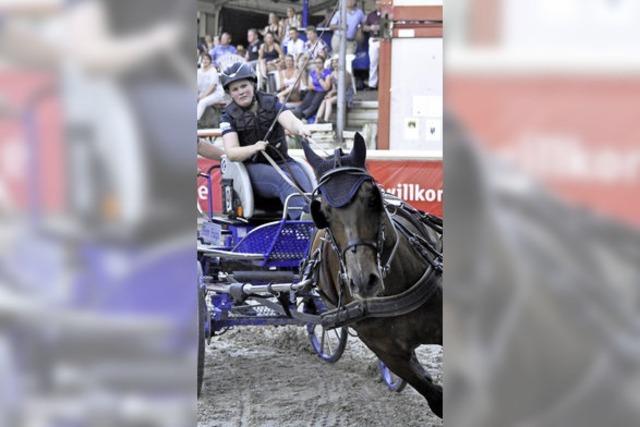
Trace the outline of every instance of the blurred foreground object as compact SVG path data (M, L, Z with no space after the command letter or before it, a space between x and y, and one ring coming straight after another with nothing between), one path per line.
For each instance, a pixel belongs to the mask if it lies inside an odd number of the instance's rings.
M446 105L482 146L545 183L552 191L568 201L635 225L640 225L640 204L637 195L640 190L640 126L638 122L637 101L640 96L640 52L636 47L640 34L636 23L640 16L640 3L631 0L579 2L573 1L524 3L514 0L453 2L448 10L446 70Z
M0 425L133 425L182 426L195 424L196 286L193 193L195 163L193 90L196 68L180 54L192 51L186 29L195 13L190 6L169 1L106 2L90 0L72 2L31 0L1 4L0 89L2 104L0 122L0 332L0 370L4 386L0 392Z
M446 88L445 163L447 250L445 278L446 422L456 426L630 426L640 420L640 405L637 399L640 380L639 286L640 282L640 205L637 198L640 187L637 100L640 89L640 56L637 49L639 4L631 1L555 2L500 1L452 2L447 11L445 81Z
M632 426L640 415L640 407L634 399L640 379L640 330L639 326L640 236L636 231L569 206L550 195L528 178L478 153L461 130L447 123L445 178L447 193L445 211L449 233L445 242L447 249L445 298L446 394L446 420L457 426Z

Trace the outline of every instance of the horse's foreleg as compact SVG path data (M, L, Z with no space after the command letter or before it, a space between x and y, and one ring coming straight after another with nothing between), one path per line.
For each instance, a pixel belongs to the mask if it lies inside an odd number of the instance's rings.
M405 380L421 394L427 401L434 414L441 418L443 415L443 397L442 387L434 383L430 375L418 361L414 352L402 354L377 354L380 358L390 370Z

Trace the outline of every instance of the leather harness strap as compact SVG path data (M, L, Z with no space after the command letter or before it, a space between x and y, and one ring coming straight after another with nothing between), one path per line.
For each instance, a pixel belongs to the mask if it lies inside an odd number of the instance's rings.
M329 310L321 314L321 323L323 327L330 329L346 325L361 320L368 318L376 318L395 317L410 313L422 306L439 288L435 282L430 280L432 276L437 270L433 267L429 267L418 281L410 288L400 294L383 297L375 297L351 302L341 307Z

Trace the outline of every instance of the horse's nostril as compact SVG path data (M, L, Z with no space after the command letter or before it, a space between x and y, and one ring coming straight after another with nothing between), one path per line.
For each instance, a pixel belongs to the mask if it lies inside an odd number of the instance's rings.
M374 287L377 283L379 279L377 275L372 273L369 276L368 287L370 288Z

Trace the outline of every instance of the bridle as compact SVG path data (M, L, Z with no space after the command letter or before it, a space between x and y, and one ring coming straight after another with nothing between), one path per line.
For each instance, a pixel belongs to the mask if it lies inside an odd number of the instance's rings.
M370 247L376 255L377 266L382 275L383 280L388 275L391 264L395 256L400 241L399 236L394 223L391 219L382 201L384 215L386 215L394 235L394 242L393 247L386 261L383 266L382 255L386 239L385 226L385 221L381 218L376 240L370 240L357 238L349 240L344 248L340 248L329 226L326 233L329 237L329 242L339 261L339 276L342 287L348 283L348 278L346 264L346 253L350 250L354 253L359 246ZM318 184L313 192L313 198L316 198L322 186L326 185L333 178L339 175L347 174L367 177L375 186L376 183L372 176L368 173L366 169L348 166L340 166L339 155L336 155L336 163L337 167L330 170L321 176L318 180Z
M385 318L396 317L413 312L421 307L441 289L434 277L442 274L442 262L443 256L440 250L417 232L411 231L409 223L418 230L424 226L431 228L438 234L442 236L442 220L435 216L418 211L402 202L398 203L387 202L381 192L383 209L394 235L393 248L384 264L382 254L386 240L385 222L382 218L376 241L360 239L350 240L344 248L340 249L326 219L324 223L328 238L322 239L322 243L312 258L311 270L320 265L323 251L322 244L328 242L339 260L339 270L337 280L337 302L318 287L320 294L335 306L321 314L321 324L328 329L348 325L370 318ZM401 239L400 235L404 236L411 248L427 264L424 273L407 289L398 294L357 299L347 303L342 298L344 292L350 293L345 256L349 250L354 252L359 245L374 249L376 255L378 268L383 278L387 276ZM314 204L322 187L340 174L349 174L365 178L358 184L358 188L352 187L352 200L363 181L368 180L375 184L373 177L363 168L347 166L343 167L340 162L334 160L334 168L320 176L318 184L313 193Z

